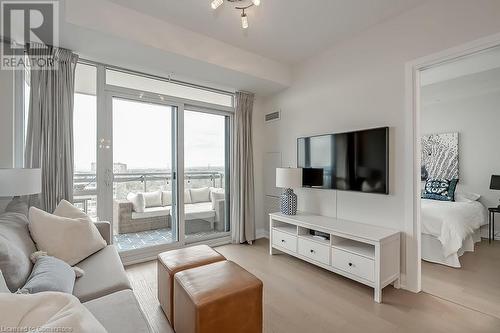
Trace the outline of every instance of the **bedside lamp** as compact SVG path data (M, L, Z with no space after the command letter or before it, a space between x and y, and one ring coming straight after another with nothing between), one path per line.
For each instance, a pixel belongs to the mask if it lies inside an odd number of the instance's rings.
M0 169L0 197L15 197L23 195L37 194L41 192L41 169L29 169L17 168L15 169Z
M280 198L280 210L282 214L289 215L297 215L297 195L293 192L293 188L302 187L302 168L276 168L276 187L285 189L284 190Z
M495 190L500 190L500 175L492 175L491 178L490 185L490 189ZM498 207L500 210L500 205Z

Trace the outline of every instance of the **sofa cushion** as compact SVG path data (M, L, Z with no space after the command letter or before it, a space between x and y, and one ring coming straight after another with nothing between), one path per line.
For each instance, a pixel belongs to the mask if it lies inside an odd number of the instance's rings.
M170 215L170 207L152 207L148 208L145 208L144 212L132 212L131 217L133 219L139 219L157 217Z
M142 193L129 193L127 196L127 200L131 202L133 207L133 210L136 212L144 212L145 206L145 199Z
M162 192L160 191L155 191L153 192L145 192L141 194L143 195L145 202L145 208L152 207L158 207L162 206Z
M162 205L165 206L171 206L172 204L172 191L162 191Z
M117 251L113 245L109 245L78 264L78 266L85 271L85 275L77 279L72 293L79 298L83 302L98 298L115 292L132 288L128 279Z
M205 202L209 202L210 200L210 190L207 186L202 188L192 189L190 190L191 198L191 202L194 203Z
M84 303L84 305L106 329L110 333L119 333L132 332L130 333L150 332L150 328L148 323L132 290L124 290ZM173 333L170 327L166 327L162 332Z
M29 228L31 235L36 243L38 250L45 251L48 255L56 257L73 266L106 246L106 242L102 237L94 223L84 218L79 218L75 219L53 215L31 206L29 213Z
M32 269L32 264L29 258L30 254L36 251L35 245L30 236L27 217L24 214L7 212L0 215L0 269L3 273L5 281L11 292L14 292L24 285Z
M214 218L215 216L215 212L212 208L212 203L210 202L201 202L203 203L187 204L185 206L185 219L187 220L202 219L207 219Z
M84 212L69 202L65 200L61 200L59 204L57 206L53 213L53 215L74 219L81 218L88 220L90 222L92 222L91 218Z
M49 256L43 256L38 258L26 283L21 289L24 292L31 294L47 291L61 292L65 293L72 294L76 276L73 268L63 261L57 258Z

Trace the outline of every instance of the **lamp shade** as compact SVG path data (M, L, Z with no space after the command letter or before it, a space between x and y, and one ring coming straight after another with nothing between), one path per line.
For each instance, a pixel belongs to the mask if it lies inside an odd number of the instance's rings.
M492 175L491 178L490 185L490 189L495 190L500 190L500 175Z
M281 188L295 188L302 187L302 168L276 168L276 187Z
M15 196L34 194L41 193L41 169L25 169L19 168L17 169L0 169L0 197Z

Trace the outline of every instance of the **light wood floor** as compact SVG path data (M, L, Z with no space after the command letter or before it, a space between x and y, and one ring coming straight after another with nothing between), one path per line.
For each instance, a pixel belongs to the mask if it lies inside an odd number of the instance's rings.
M416 294L390 287L385 288L383 294L383 304L374 303L372 289L287 255L268 256L268 240L259 240L253 246L245 245L228 245L216 248L227 258L236 262L260 278L264 284L264 333L279 333L364 332L444 332L500 332L500 319L424 293ZM127 272L144 310L156 332L165 332L166 322L156 299L156 262L149 262L128 267Z
M494 241L490 245L486 239L477 244L474 252L465 253L460 259L463 268L458 269L436 264L426 262L422 261L422 289L428 293L439 297L500 318L500 241Z

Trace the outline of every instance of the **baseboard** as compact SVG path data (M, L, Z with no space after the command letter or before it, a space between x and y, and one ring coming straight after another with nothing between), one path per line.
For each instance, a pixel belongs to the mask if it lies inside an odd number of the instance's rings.
M266 238L269 239L269 231L266 229L259 229L257 230L256 231L256 239Z

